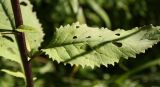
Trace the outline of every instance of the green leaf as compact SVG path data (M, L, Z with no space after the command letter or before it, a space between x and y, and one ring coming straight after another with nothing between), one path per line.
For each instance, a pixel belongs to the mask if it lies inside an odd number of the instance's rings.
M25 26L31 26L30 29L34 30L32 31L37 31L35 32L27 32L25 33L27 40L29 43L31 50L36 49L39 47L40 47L40 45L43 40L44 33L43 35L41 24L40 25L38 18L37 20L36 13L34 12L32 12L32 8L33 10L32 6L28 0L20 0L21 9L24 23Z
M13 77L7 74L3 76L1 76L0 81L0 87L14 87L15 86L14 79Z
M18 49L18 45L17 47L16 41L14 35L1 35L0 38L0 56L5 57L3 58L9 59L13 61L15 61L21 64L20 55Z
M20 63L21 63L18 47L16 42L15 37L12 31L13 30L15 29L15 26L13 13L10 0L1 0L0 3L0 35L0 56L16 61ZM33 32L25 32L26 40L26 41L29 44L27 48L30 48L29 51L31 50L38 49L43 39L43 34L42 30L41 25L38 20L35 13L33 12L32 11L32 6L29 1L25 0L20 0L20 4L23 18L24 25L23 25L19 27L24 29L25 30L19 29L16 31L28 31L29 28L29 31L35 31ZM9 34L3 33L2 30L8 32L10 30ZM33 27L30 27L31 26Z
M31 49L31 50L36 49L39 47L43 39L43 34L42 30L41 25L38 20L35 13L33 12L32 11L32 6L29 1L24 0L20 0L20 4L23 18L23 20L25 27L22 28L25 30L24 28L29 28L27 27L26 26L33 26L31 27L30 27L30 31L31 30L36 32L25 32L26 37L28 42ZM8 30L13 30L15 27L14 21L14 17L13 14L10 0L1 0L0 3L0 17L1 15L0 22L0 30L2 29L7 31Z
M89 27L85 25L81 25L78 23L73 23L75 24L64 26L66 27L61 27L57 29L52 39L47 47L41 50L44 52L51 58L59 62L63 62L77 65L81 65L82 67L87 66L89 66L93 68L95 66L100 66L101 64L106 66L109 64L115 65L113 64L121 59L120 58L136 57L136 54L138 54L142 52L145 52L145 49L152 47L152 45L156 44L159 40L160 27L154 27L151 25L139 28L137 28L137 27L127 31L119 29L114 31L112 31L106 28L97 28Z
M13 76L21 78L25 78L24 74L21 72L16 72L9 70L5 69L1 69L1 71Z
M79 8L79 4L78 0L70 0L69 3L70 3L74 13L76 14L77 13Z
M15 30L14 16L13 13L11 4L11 0L0 0L0 57L1 57L12 60L18 62L21 66L23 71L23 68L19 51L15 37L14 33L15 35L16 33L12 31ZM37 50L40 45L43 39L43 34L42 30L41 25L38 20L35 13L33 12L32 11L32 6L28 0L18 0L20 1L20 5L23 19L24 25L23 25L19 27L24 29L24 31L23 32L25 33L27 45L28 51L31 52L33 50ZM30 31L36 31L34 32L24 32L29 28ZM28 27L28 26L32 26L33 27ZM22 31L21 29L17 30L17 31L21 30ZM11 74L10 72L9 74Z
M15 38L13 34L9 35L4 35L0 33L1 34L0 37L0 56L4 57L8 59L10 59L19 63L21 63L21 60L18 58L20 58L16 42L15 43ZM7 31L8 30L12 30L12 25L14 28L13 24L15 24L11 21L13 18L14 17L9 15L14 15L10 12L12 11L11 8L10 3L7 3L11 0L0 0L0 30L2 30L2 29Z
M105 23L108 28L111 28L111 24L110 19L107 13L97 4L95 0L87 0L88 3L93 10L103 19Z
M84 15L83 8L79 7L79 9L77 15L77 19L79 22L80 23L86 23L85 16Z

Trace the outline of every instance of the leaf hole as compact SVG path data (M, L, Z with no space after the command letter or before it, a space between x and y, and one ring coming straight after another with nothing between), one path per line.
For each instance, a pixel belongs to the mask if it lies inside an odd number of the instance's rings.
M122 43L118 42L112 42L115 46L120 47L122 47Z
M103 36L98 36L101 37Z
M79 28L81 26L76 26L76 28Z
M19 5L27 6L27 3L23 1L19 3L21 4Z
M119 36L120 36L120 33L117 33L114 35Z
M73 39L77 39L78 37L77 36L73 36Z
M86 38L91 38L91 36L87 36Z

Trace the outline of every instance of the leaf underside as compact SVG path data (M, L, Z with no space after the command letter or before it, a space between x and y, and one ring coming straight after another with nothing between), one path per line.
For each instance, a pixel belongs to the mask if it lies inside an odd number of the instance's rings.
M109 63L110 64L114 65L114 63L119 61L121 57L126 59L129 57L136 57L136 54L138 54L142 52L144 53L146 49L151 47L159 41L160 33L160 27L155 27L151 25L138 28L137 27L127 31L119 29L112 31L108 29L104 28L97 28L89 27L85 25L80 25L79 23L75 23L73 24L58 28L53 36L53 38L50 42L48 46L41 51L45 52L51 58L56 61L61 62L68 63L72 65L74 64L77 65L81 65L82 67L89 66L93 68L96 66L105 65L106 67Z

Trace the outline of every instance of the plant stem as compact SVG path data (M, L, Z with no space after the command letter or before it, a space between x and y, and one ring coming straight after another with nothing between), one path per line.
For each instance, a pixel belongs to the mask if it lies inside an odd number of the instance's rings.
M23 64L25 76L26 77L27 87L33 87L33 83L32 74L30 63L28 61L28 56L26 44L25 37L24 33L20 32L19 31L16 35L16 39L18 44L19 52L20 50L21 59ZM16 28L17 28L21 25L23 25L23 21L20 7L19 0L11 0L12 7L14 15Z
M121 83L123 83L124 80L127 79L129 76L145 69L155 65L154 66L160 64L160 58L158 58L152 61L149 61L148 63L144 64L141 65L141 66L136 67L135 68L127 72L121 76L115 82L116 82L116 84L121 85ZM122 85L123 85L123 84Z

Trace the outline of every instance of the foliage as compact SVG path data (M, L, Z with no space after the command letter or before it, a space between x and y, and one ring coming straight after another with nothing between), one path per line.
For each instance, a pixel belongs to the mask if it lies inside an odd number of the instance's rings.
M61 62L63 61L70 64L81 65L82 67L89 66L93 68L95 67L93 66L100 66L101 64L106 66L110 64L114 65L114 63L119 61L120 57L121 58L135 57L135 54L137 54L141 52L145 52L145 49L149 48L151 46L159 41L159 34L160 30L159 27L147 26L137 29L139 28L134 28L131 30L126 31L122 30L111 31L107 29L103 28L99 29L100 28L95 28L89 27L85 25L80 25L79 23L75 23L70 26L70 25L62 27L56 30L55 34L50 42L43 51L47 54L54 60Z
M155 14L158 6L154 5L159 1L131 0L95 0L91 1L87 0L31 0L34 6L34 10L36 10L38 14L37 15L43 25L44 36L42 30L41 25L38 20L34 12L32 12L32 5L28 1L24 0L20 0L21 7L24 23L25 24L21 26L15 31L14 19L12 9L10 4L10 0L1 0L0 3L0 57L1 62L0 69L4 72L0 72L2 78L0 78L0 86L5 86L9 87L18 86L22 87L24 82L18 78L10 76L4 73L5 72L11 75L19 77L24 77L22 73L23 68L21 62L19 52L14 34L17 32L24 32L26 36L27 47L31 60L33 73L35 78L35 87L42 87L47 86L52 87L56 86L61 87L112 87L135 87L158 86L160 85L158 82L160 81L158 66L160 63L158 51L158 45L154 46L153 49L149 49L145 54L140 54L138 53L145 52L144 50L151 47L159 41L159 26L155 27L151 25L146 26L137 28L130 29L134 26L140 26L151 23L158 25L159 21L159 18L154 18L159 14ZM75 22L77 21L81 22L69 25L55 29L55 27L66 24ZM95 25L108 27L110 29L104 28L87 27ZM92 66L90 67L99 66L92 69L86 67L82 69L82 68L77 65L86 66ZM137 53L137 59L133 59L125 60L124 59L128 59L128 57L134 57ZM46 59L50 57L57 61L52 62ZM119 27L125 28L126 30L119 29L114 31L114 29ZM114 64L115 62L119 62L118 64L116 63L114 67L107 64ZM67 63L65 66L58 62L63 62ZM68 64L75 64L75 66L71 66ZM5 83L12 83L6 86ZM84 23L88 24L83 26L83 22ZM152 11L153 8L156 11ZM41 39L44 37L44 41ZM104 67L103 65L107 66L109 67ZM147 72L146 74L145 69Z

